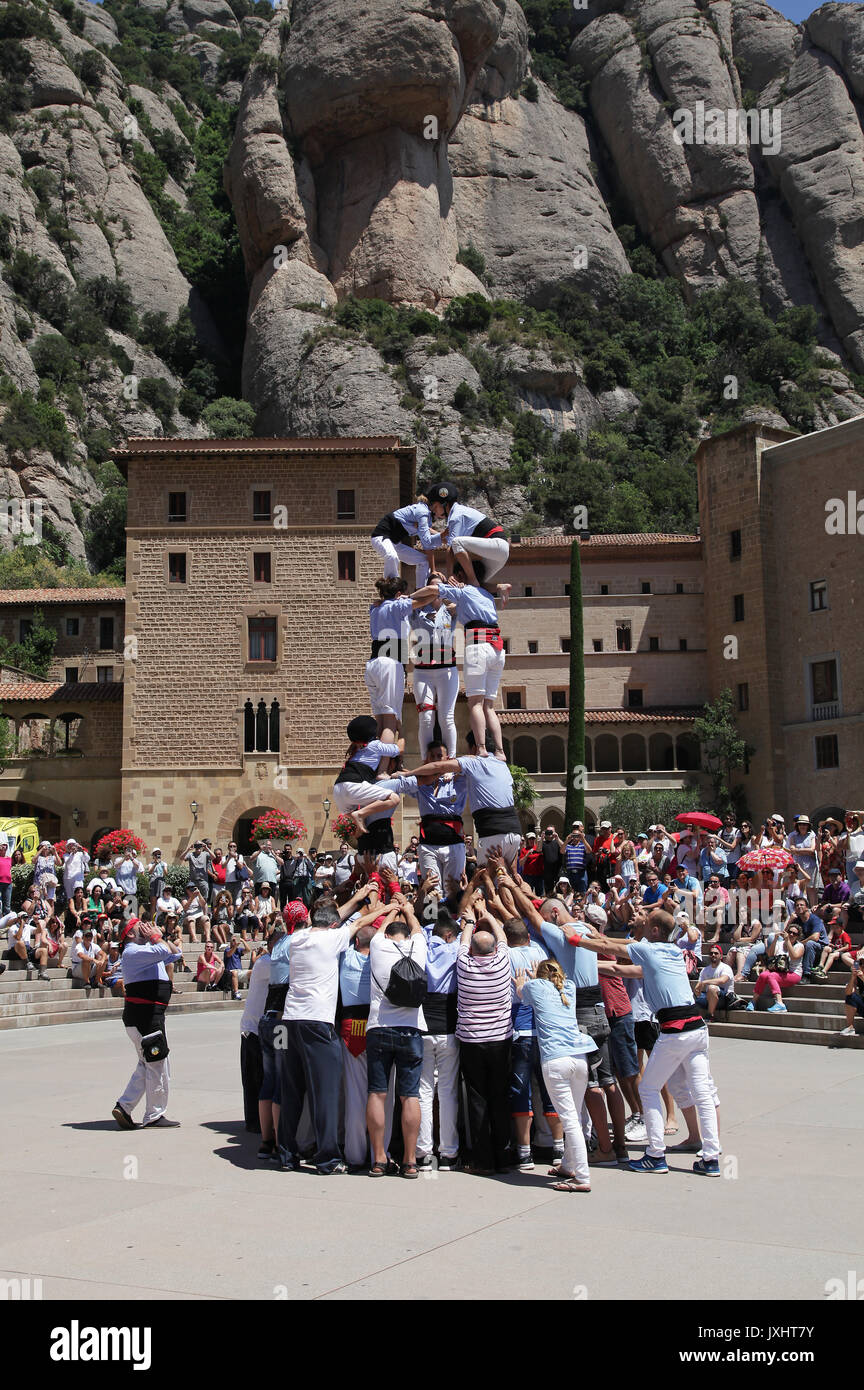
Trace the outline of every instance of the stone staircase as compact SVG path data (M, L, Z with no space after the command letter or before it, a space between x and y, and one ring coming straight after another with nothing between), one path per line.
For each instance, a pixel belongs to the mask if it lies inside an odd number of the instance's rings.
M61 970L48 966L48 981L37 980L35 971L29 981L24 964L6 962L7 970L0 977L0 1031L56 1024L83 1023L121 1016L124 999L112 995L110 990L88 989L68 978L65 967ZM178 965L174 976L175 990L170 1007L170 1014L206 1011L243 1010L245 999L236 1002L224 991L198 992L193 974L182 973ZM183 943L184 962L193 971L202 946Z
M831 974L829 982L820 985L802 983L784 992L783 1000L787 1008L787 1013L772 1013L765 1010L732 1010L727 1014L719 1009L717 1020L709 1025L710 1036L769 1040L773 1042L790 1042L821 1046L837 1042L844 1048L864 1049L864 1019L858 1018L855 1025L861 1029L855 1037L836 1038L839 1031L845 1027L844 1001L848 972L844 971ZM735 985L736 995L748 1001L754 997L754 984L742 982Z

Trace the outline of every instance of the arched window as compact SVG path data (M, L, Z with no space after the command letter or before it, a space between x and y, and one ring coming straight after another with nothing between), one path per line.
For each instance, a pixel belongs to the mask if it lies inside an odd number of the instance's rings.
M274 700L271 705L269 716L269 744L270 752L279 754L280 748L280 706L278 700Z
M244 752L249 753L279 753L281 732L281 708L278 700L273 700L268 711L266 703L262 698L255 707L250 699L246 699L243 710L243 730Z
M630 733L624 736L622 740L622 771L637 771L646 770L647 764L645 740L642 735Z
M82 740L81 736L82 732L83 720L81 716L74 714L66 714L55 719L54 750L59 753L68 752L80 747Z
M253 706L251 700L247 699L244 706L244 748L245 752L255 752L255 715Z
M649 767L653 770L665 771L674 770L675 765L674 746L670 734L659 732L650 736L649 745Z
M49 754L52 750L52 720L42 714L36 713L24 717L18 727L18 748L19 756L24 756Z
M699 741L693 733L683 733L676 738L676 761L678 770L698 770L701 763L701 755Z
M260 699L256 710L255 723L256 731L255 752L268 752L269 722L265 700Z
M527 736L521 736L514 741L514 764L525 768L529 773L538 771L537 745L535 739Z
M566 754L564 742L559 736L548 736L541 739L540 750L540 772L564 772L566 768Z
M603 734L595 739L594 754L596 772L619 771L619 751L617 738L610 734Z

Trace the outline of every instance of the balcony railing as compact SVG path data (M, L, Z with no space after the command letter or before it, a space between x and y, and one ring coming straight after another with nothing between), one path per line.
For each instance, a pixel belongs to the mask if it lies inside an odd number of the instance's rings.
M814 703L812 712L812 716L814 721L835 719L839 717L840 711L839 701L824 702Z

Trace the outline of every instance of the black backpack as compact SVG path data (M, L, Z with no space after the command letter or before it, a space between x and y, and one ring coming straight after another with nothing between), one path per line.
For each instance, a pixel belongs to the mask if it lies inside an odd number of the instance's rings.
M427 996L428 988L425 969L413 960L413 941L407 955L404 955L398 943L394 942L401 957L392 966L387 987L383 991L384 997L396 1007L409 1008L421 1007ZM382 988L379 981L373 976L378 987Z

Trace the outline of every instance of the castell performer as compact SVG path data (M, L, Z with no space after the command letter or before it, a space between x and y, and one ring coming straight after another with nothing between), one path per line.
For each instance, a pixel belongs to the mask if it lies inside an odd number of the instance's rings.
M464 774L455 776L431 774L420 777L406 774L389 779L388 784L401 793L416 798L421 815L418 860L421 881L431 872L437 873L443 895L453 892L452 879L458 887L465 866L466 852L463 828L463 817L468 791ZM442 766L446 753L443 744L432 742L426 751L426 766Z
M505 663L505 654L494 596L484 587L486 576L484 563L478 559L472 571L477 575L478 583L468 582L461 560L454 568L454 584L445 584L436 579L411 595L415 607L420 607L435 598L454 605L456 618L463 626L465 639L463 674L471 726L478 749L485 750L487 731L493 737L495 757L505 760L500 722L494 708Z
M136 1126L131 1113L141 1099L145 1098L144 1127L179 1127L179 1122L170 1120L165 1115L169 1095L170 1075L167 1040L165 1034L165 1014L173 990L166 969L167 963L182 963L182 952L162 941L160 930L132 916L123 930L120 940L120 963L125 993L123 1013L123 1023L139 1061L124 1092L111 1112L121 1129L132 1129Z
M369 611L371 643L371 655L366 664L364 675L372 710L377 722L376 733L383 742L394 742L401 732L405 682L405 670L410 650L410 621L413 611L412 601L408 596L408 584L400 577L378 579L375 586L380 598L371 604Z
M485 567L485 577L488 581L507 564L510 548L502 527L483 513L460 503L457 489L449 482L433 488L430 501L432 512L436 519L446 519L446 529L442 536L453 556L460 560L468 582L472 584L485 583L475 573L473 558L482 560Z
M345 762L334 784L334 799L339 812L351 814L362 836L367 833L366 820L370 816L391 814L400 801L395 792L381 787L377 779L382 760L400 757L404 742L384 742L377 739L377 722L371 715L362 715L350 720L346 730L350 743Z
M384 573L387 578L397 577L401 561L416 568L415 580L417 588L425 584L428 573L428 560L424 553L442 546L442 536L430 530L431 513L427 499L421 495L415 503L389 513L379 521L371 537L372 546L384 560ZM418 537L423 549L418 549L412 542Z
M455 757L457 746L455 712L459 691L459 676L453 644L453 628L450 611L455 615L455 604L446 605L440 597L415 610L410 620L413 692L418 715L418 733L421 756L425 759L434 734L436 714L448 756ZM443 580L443 576L434 574L435 580Z
M488 849L499 851L509 865L515 864L521 843L522 827L514 802L513 778L507 764L495 758L472 754L438 761L430 760L408 774L420 780L429 776L443 777L450 773L457 777L464 774L470 808L478 838L477 847L477 861L480 866L485 864Z

